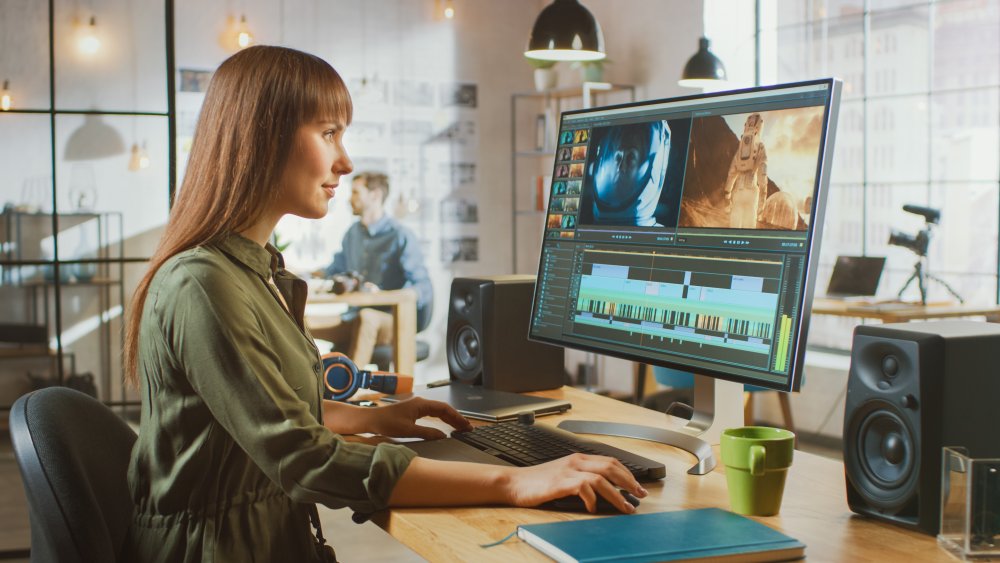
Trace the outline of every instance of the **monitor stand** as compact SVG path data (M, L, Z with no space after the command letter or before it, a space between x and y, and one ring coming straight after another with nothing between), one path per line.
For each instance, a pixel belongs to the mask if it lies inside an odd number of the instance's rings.
M722 432L727 428L744 426L743 384L698 375L694 376L694 387L693 414L689 422L679 430L614 422L569 420L558 423L559 428L575 433L617 436L647 440L674 446L689 452L698 459L698 463L689 469L688 474L703 475L712 471L717 463L711 446L719 444Z

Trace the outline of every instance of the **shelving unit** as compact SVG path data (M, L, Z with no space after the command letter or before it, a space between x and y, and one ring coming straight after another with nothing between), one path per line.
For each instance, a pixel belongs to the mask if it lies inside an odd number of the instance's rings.
M54 381L65 382L62 359L69 360L68 375L77 375L75 353L64 349L55 329L62 324L57 318L55 301L76 290L85 290L84 299L96 299L100 389L103 393L102 400L111 401L111 371L113 338L108 311L125 303L124 274L124 246L117 242L117 252L112 252L112 241L124 241L123 218L120 212L81 212L56 214L5 209L0 215L0 262L4 265L0 271L0 285L24 296L23 330L2 339L0 359L9 360L49 359ZM46 240L70 236L78 240L79 255L56 261L42 249ZM16 324L7 326L9 334L15 332ZM52 237L53 225L57 226L57 233ZM54 347L50 344L54 339L58 343Z
M543 92L526 92L513 94L511 100L511 151L512 273L536 273L537 265L534 261L540 247L547 202L555 156L560 115L563 111L635 101L635 86L621 84L585 82L581 86L555 89Z

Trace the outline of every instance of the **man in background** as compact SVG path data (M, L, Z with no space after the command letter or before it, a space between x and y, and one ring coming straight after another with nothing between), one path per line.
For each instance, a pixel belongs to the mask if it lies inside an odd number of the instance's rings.
M389 191L388 176L374 172L360 172L353 177L350 203L353 213L360 219L350 227L344 236L341 250L336 253L331 264L317 273L329 278L339 274L359 274L364 281L361 291L393 290L408 287L417 291L417 319L418 331L427 325L429 319L432 300L432 287L416 235L409 229L387 214L385 204ZM371 363L375 346L392 343L393 325L392 316L386 311L373 308L352 308L331 325L309 328L314 337L334 342L336 350L346 354L360 367Z

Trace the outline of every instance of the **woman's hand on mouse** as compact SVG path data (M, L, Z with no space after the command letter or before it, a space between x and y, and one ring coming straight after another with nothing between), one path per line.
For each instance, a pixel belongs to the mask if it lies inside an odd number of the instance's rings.
M610 457L581 454L573 454L541 465L514 469L510 474L510 479L507 485L509 503L515 506L530 507L555 499L573 495L581 497L589 512L596 512L598 495L602 496L623 513L632 513L636 509L619 493L618 488L624 489L639 498L644 498L648 493L619 461Z

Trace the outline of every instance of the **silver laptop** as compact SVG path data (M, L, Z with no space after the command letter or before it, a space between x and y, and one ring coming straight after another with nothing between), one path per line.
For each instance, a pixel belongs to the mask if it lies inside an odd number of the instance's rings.
M467 418L492 422L500 422L516 420L519 413L530 411L537 416L562 413L571 408L571 404L567 400L542 398L495 390L463 384L452 384L446 386L420 390L409 394L388 396L381 399L387 402L395 402L415 396L448 403Z

